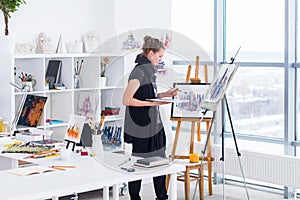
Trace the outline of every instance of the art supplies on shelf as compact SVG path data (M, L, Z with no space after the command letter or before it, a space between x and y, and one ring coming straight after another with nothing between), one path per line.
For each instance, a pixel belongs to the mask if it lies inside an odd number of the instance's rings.
M50 149L52 150L48 150L37 153L26 157L23 159L34 158L34 159L41 158L48 158L52 157L59 156L59 154L60 150L56 149Z
M148 157L141 159L139 159L133 164L137 166L149 168L154 167L165 165L168 165L170 162L168 158L164 158L159 156L151 156L153 157Z
M50 149L48 147L34 146L36 147L26 146L11 146L9 147L8 147L1 152L4 153L27 153L34 154L48 150Z
M44 137L40 134L36 134L29 132L24 132L20 133L17 133L16 136L16 140L23 141L23 142L27 142L37 140L42 140L43 138Z
M118 115L120 112L120 107L105 107L104 110L103 109L101 115L109 116L114 115Z
M122 127L120 126L105 126L103 130L102 141L104 149L105 150L115 150L116 148L120 148L122 143L122 138L121 140L122 132Z
M54 147L56 146L54 145L57 145L61 143L61 142L58 141L53 139L44 139L42 140L32 141L33 144L41 146Z
M8 171L9 173L21 176L26 176L35 174L39 174L47 172L57 171L59 169L52 168L45 166L40 165L36 165L34 166L22 167L13 169Z

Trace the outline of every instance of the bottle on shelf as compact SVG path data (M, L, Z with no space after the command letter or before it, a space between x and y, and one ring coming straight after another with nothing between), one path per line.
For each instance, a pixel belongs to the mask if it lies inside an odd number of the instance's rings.
M1 132L5 131L3 130L4 128L4 124L3 119L4 118L0 117L0 132Z

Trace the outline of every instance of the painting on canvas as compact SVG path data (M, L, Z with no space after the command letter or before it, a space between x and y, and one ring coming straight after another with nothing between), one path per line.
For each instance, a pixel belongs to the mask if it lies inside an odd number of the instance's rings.
M174 87L177 87L179 90L178 95L172 98L178 100L176 104L176 100L173 104L172 102L171 113L171 118L212 118L212 112L206 112L204 116L204 113L205 109L201 107L201 104L204 98L205 94L209 87L209 84L205 83L196 83L198 84L190 83L174 83Z
M82 132L86 117L84 116L77 115L71 114L70 117L69 122L65 136L64 140L65 139L67 141L78 143L80 142L80 140Z
M201 106L209 110L216 111L216 110L221 99L223 98L226 91L237 69L237 65L233 64L226 64L222 65L219 71L213 80L209 89L208 89L204 99L201 104Z

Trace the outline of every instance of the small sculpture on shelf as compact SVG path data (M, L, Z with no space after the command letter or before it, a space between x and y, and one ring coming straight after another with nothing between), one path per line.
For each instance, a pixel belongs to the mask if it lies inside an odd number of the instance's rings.
M140 48L140 45L138 41L136 41L134 37L132 32L130 31L128 36L126 40L122 43L122 49L125 50L135 50Z
M54 53L55 51L53 46L51 42L51 40L45 33L41 32L38 37L37 49L36 52L39 53Z
M19 54L31 54L29 53L34 54L36 51L36 44L25 43L23 44L16 44L15 49L16 53Z
M93 52L100 52L100 38L99 34L98 34L94 31L90 31L92 32L85 33L83 36L83 40L85 51L86 52L88 53Z

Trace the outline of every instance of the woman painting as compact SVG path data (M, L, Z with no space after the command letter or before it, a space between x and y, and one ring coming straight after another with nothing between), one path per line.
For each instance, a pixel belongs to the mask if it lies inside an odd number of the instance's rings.
M175 96L178 92L178 88L170 89L166 92L158 93L157 91L156 80L157 64L162 61L165 49L163 43L157 39L147 36L144 39L144 43L142 47L142 53L138 55L135 61L137 64L130 74L127 87L125 90L123 97L123 103L126 107L124 129L124 142L132 144L132 154L136 156L143 157L158 156L165 157L166 137L159 111L159 105L166 104L168 102L159 102L147 101L147 99L151 99L169 97ZM167 199L167 193L165 185L166 175L153 178L154 187L157 199L162 200ZM137 200L141 199L139 195L141 187L141 180L129 182L129 195L132 200Z

